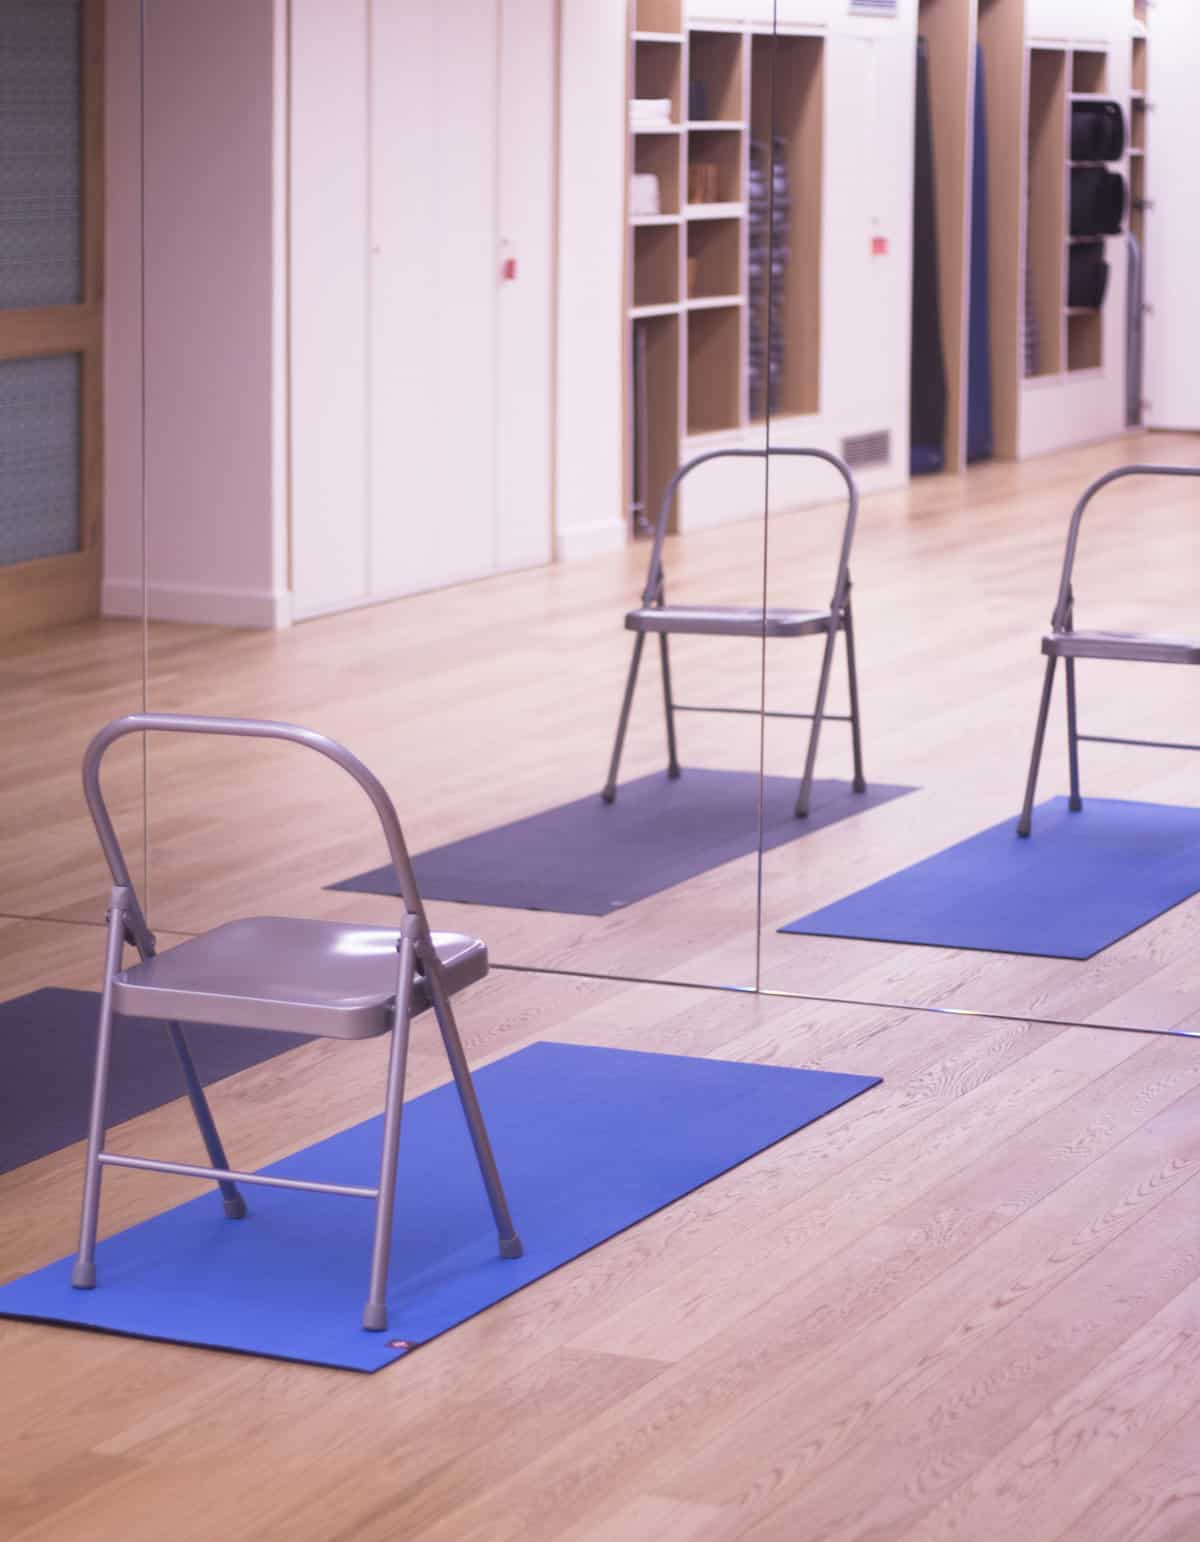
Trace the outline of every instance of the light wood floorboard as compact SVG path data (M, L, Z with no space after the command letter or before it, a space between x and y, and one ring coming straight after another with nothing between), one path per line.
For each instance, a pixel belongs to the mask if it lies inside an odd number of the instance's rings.
M879 1088L373 1377L0 1320L0 1537L7 1542L396 1542L1004 1542L1192 1542L1200 1533L1195 1424L1200 1323L1200 1046L1189 1040L1094 1030L1088 1022L1198 1023L1192 900L1087 965L764 936L764 984L897 1006L710 991L608 978L497 971L461 998L460 1022L475 1065L541 1037L883 1075ZM386 774L420 848L593 789L600 779L627 645L615 622L641 556L515 576L268 636L154 628L152 706L294 717L342 736ZM970 833L1015 807L1037 688L1037 648L1072 492L1103 466L1134 454L1185 459L1195 442L1158 436L932 482L869 503L857 576L871 774L924 789L767 859L767 927ZM72 628L3 659L0 686L19 732L4 755L0 961L0 1000L45 985L96 987L106 886L77 795L78 753L97 722L139 705L137 627ZM164 945L239 910L392 918L391 902L328 894L319 885L379 860L374 834L325 767L269 746L231 780L221 746L186 743L151 748L151 909ZM753 857L674 893L598 920L440 905L434 921L480 931L501 961L742 985L754 979ZM211 1099L235 1161L257 1167L378 1111L386 1045L309 1044L215 1085ZM81 1153L78 1145L0 1177L0 1280L67 1252L76 1226ZM1086 590L1113 622L1125 596L1129 519L1151 552L1176 558L1158 593L1173 625L1195 591L1187 507L1169 498L1096 518L1097 565ZM753 567L753 528L688 539L671 558L684 597L743 598ZM1117 751L1087 767L1096 792L1196 802L1185 757ZM1106 688L1103 710L1133 732L1185 721L1192 676L1163 669ZM191 1196L190 1182L123 1171L105 1179L105 1234ZM199 1148L182 1098L116 1129L114 1147L188 1158ZM680 662L681 681L752 703L756 658L700 646ZM688 755L703 764L753 765L754 734L736 718L686 721ZM140 865L141 754L127 745L108 782ZM818 517L773 521L772 550L800 584ZM631 739L630 775L662 762L652 676ZM447 1079L436 1037L422 1021L414 1037L412 1095ZM774 771L793 763L795 740L768 741ZM783 648L769 687L793 691ZM945 1005L986 1008L995 1018L926 1010ZM847 764L831 728L830 766Z

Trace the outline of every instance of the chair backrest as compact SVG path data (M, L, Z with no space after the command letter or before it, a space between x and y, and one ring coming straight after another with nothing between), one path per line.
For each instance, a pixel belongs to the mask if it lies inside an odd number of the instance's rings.
M153 940L101 790L100 769L104 753L117 740L131 733L170 732L284 740L315 750L345 770L365 791L380 819L399 890L408 912L420 920L422 941L428 934L428 925L396 811L380 780L355 756L338 742L299 726L271 721L168 714L138 713L114 720L101 729L88 744L83 761L84 795L115 885L127 888L130 895L129 927L135 944L144 957L154 952ZM424 949L426 967L437 967L432 948Z
M664 585L662 555L671 509L681 482L702 465L720 459L759 459L765 462L774 457L805 457L825 461L836 469L846 484L847 496L847 511L840 550L831 608L836 611L844 604L849 585L849 561L858 514L858 491L852 472L841 458L829 451L806 447L774 447L761 449L722 449L702 453L680 467L668 482L660 506L655 527L646 584L643 593L643 604L648 606L661 602Z
M1057 597L1051 623L1053 631L1067 630L1070 621L1073 601L1072 588L1072 575L1077 551L1080 526L1085 509L1094 495L1109 484L1119 479L1136 475L1159 476L1200 476L1200 466L1179 465L1132 464L1109 471L1095 480L1087 487L1074 508L1070 521Z

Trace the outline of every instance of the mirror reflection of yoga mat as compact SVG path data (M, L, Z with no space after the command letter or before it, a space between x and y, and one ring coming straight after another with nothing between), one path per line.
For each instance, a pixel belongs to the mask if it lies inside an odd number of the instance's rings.
M1082 810L1072 814L1062 796L1038 806L1030 838L1017 837L1015 816L781 928L781 932L1085 960L1200 891L1200 809L1087 797Z
M595 794L417 855L413 865L425 899L600 916L660 892L757 850L759 778L756 772L686 768L676 781L659 772L624 784L611 806ZM911 792L910 787L871 782L864 793L855 793L847 781L816 780L808 817L795 818L796 780L792 777L765 778L763 847L772 849ZM394 882L389 869L381 868L332 885L334 889L390 895Z

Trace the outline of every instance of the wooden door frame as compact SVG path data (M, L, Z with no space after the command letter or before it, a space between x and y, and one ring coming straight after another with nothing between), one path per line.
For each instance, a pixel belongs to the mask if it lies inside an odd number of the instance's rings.
M0 638L43 626L95 617L99 612L102 564L104 207L105 199L104 110L105 0L81 0L81 98L82 303L74 305L0 311L0 361L78 353L81 362L80 441L80 550L69 553L0 567Z

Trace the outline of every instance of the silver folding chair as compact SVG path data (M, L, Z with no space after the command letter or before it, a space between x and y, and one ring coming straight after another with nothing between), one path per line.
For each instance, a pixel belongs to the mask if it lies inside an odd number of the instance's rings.
M609 770L601 797L609 804L616 798L618 773L646 635L658 635L667 733L668 776L680 776L674 715L679 712L712 712L760 716L757 709L726 706L692 706L676 703L671 690L668 636L684 634L764 639L822 636L826 637L813 713L765 712L766 717L811 721L807 753L795 809L796 817L807 817L821 728L825 720L849 722L852 738L855 792L864 792L858 689L850 591L849 559L857 521L858 491L850 468L836 455L816 448L773 448L768 450L728 449L702 453L676 471L667 486L658 513L641 607L627 613L624 627L636 634ZM847 487L847 509L832 599L825 610L666 604L663 549L671 508L681 481L703 464L724 458L766 459L787 456L821 459L837 469ZM837 633L845 635L850 714L827 713L826 703Z
M1030 835L1033 807L1058 658L1065 661L1070 810L1082 809L1078 747L1081 742L1118 744L1167 749L1200 750L1200 745L1086 734L1078 731L1075 663L1080 659L1131 661L1200 665L1200 642L1171 636L1075 629L1072 576L1083 514L1094 495L1110 483L1129 476L1200 476L1200 466L1145 465L1135 464L1110 471L1090 484L1076 505L1070 521L1057 599L1051 622L1051 630L1043 635L1041 649L1047 660L1018 834L1025 837Z
M523 1249L514 1228L450 1004L450 996L487 975L488 959L484 942L470 936L430 932L395 808L379 780L346 748L316 732L280 722L138 713L107 724L88 745L83 764L84 793L114 882L107 917L107 940L79 1242L71 1283L82 1289L96 1285L95 1247L102 1172L107 1167L135 1168L216 1181L231 1219L247 1214L238 1184L255 1184L372 1200L375 1204L374 1235L363 1327L375 1331L386 1328L386 1289L411 1018L431 1007L437 1020L499 1235L500 1254L519 1258ZM150 730L286 740L316 751L346 771L367 794L380 821L404 905L404 919L398 929L269 917L230 921L158 955L101 791L99 767L109 745L126 735ZM279 1178L231 1169L179 1022L359 1040L392 1032L378 1182L373 1188ZM114 1012L135 1018L165 1019L211 1167L119 1155L103 1149ZM141 961L122 969L123 946L135 946Z

